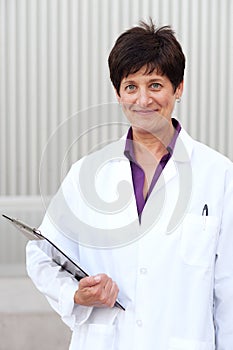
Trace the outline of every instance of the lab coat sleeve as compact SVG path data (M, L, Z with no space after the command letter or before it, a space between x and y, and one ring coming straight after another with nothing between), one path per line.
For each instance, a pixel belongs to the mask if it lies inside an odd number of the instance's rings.
M73 330L75 326L84 323L89 317L92 311L92 307L81 306L74 303L74 296L75 292L78 288L78 282L72 275L65 271L50 258L53 253L53 248L45 241L29 241L26 248L26 265L28 274L40 292L44 294L52 308L59 314L64 322Z
M233 350L233 168L227 172L225 185L224 206L223 204L222 219L220 233L217 249L215 272L214 301L214 319L216 331L216 350Z

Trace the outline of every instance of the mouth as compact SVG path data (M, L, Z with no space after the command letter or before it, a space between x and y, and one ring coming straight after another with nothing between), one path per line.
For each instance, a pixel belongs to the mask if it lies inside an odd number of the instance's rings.
M138 114L141 115L147 116L150 115L160 112L159 111L158 109L152 109L154 110L150 109L134 109L133 112Z

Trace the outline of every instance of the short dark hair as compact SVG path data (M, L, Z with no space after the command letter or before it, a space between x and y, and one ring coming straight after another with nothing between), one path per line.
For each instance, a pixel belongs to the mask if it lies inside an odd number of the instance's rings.
M185 65L185 57L180 44L175 37L175 33L170 26L163 26L157 29L151 18L149 24L143 21L139 22L139 25L127 30L120 35L116 41L114 46L111 51L108 60L110 74L110 78L119 96L121 80L125 77L140 70L143 66L147 67L145 74L149 74L156 70L159 74L167 76L171 82L175 91L179 84L183 81Z

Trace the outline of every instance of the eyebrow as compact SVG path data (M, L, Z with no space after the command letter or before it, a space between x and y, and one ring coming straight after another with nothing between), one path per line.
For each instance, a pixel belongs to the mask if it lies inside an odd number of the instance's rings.
M121 83L124 85L133 84L137 83L136 82L135 80L127 80ZM157 83L157 81L160 82L163 80L162 78L158 77L159 78L154 78L149 80L147 83L151 83L156 81Z
M127 80L121 83L124 85L129 84L133 84L136 82L132 80Z

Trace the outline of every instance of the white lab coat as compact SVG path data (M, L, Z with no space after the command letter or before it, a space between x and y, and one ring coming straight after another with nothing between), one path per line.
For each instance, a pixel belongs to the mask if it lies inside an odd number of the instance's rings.
M66 209L55 207L56 216L52 219L46 215L40 229L87 270L89 274L106 273L116 281L120 290L118 299L125 306L126 310L85 307L73 304L73 295L78 286L77 281L59 268L48 256L53 253L44 242L30 242L27 247L27 267L29 275L41 292L45 294L52 307L60 314L63 320L73 331L70 350L90 350L94 349L119 350L233 350L233 165L228 159L206 146L195 141L182 129L176 143L174 153L163 171L163 175L156 185L144 209L141 226L137 220L137 211L134 197L128 194L133 191L130 167L127 158L114 156L111 160L104 161L108 152L106 148L74 164L62 185L62 194L72 213L85 223L86 227L96 227L96 236L102 232L104 238L94 237L92 231L86 236L70 227L66 220ZM87 168L85 183L92 188L93 180L98 195L104 202L110 204L114 202L116 206L107 213L89 205L79 185L83 180L79 173ZM121 211L118 207L118 195L116 185L124 179L128 184L123 191L128 202ZM203 205L208 204L208 216L202 216ZM116 145L122 156L125 142ZM111 239L111 231L114 227L117 234ZM130 234L123 229L128 226Z

